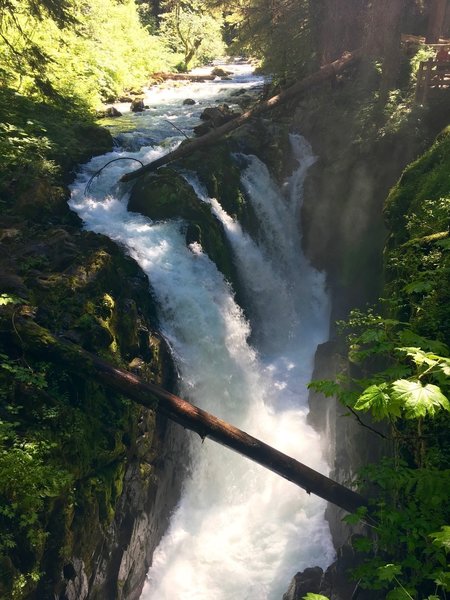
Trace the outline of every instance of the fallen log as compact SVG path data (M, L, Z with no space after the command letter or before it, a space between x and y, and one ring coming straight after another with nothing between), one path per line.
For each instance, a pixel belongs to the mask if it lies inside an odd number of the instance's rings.
M121 393L143 406L155 410L184 427L199 434L203 440L207 437L247 457L300 487L350 512L355 512L358 508L367 506L367 501L360 495L255 438L241 430L154 384L145 382L134 374L118 367L84 350L79 346L56 337L49 331L39 326L31 319L21 317L12 320L2 319L2 331L6 329L11 332L13 343L22 349L63 365L69 370L81 376L93 377L107 387Z
M217 77L214 75L206 75L208 74L201 75L197 75L185 73L171 73L159 72L152 75L152 79L157 81L175 80L187 81L196 82L213 81Z
M198 150L213 144L225 135L247 123L251 119L276 107L299 94L332 78L352 65L361 57L361 50L357 50L351 53L346 53L340 58L333 62L323 66L320 70L312 74L267 100L261 102L251 109L241 115L197 139L186 142L164 156L138 169L123 175L120 181L125 182L131 181L146 173L154 170L173 161L189 155Z

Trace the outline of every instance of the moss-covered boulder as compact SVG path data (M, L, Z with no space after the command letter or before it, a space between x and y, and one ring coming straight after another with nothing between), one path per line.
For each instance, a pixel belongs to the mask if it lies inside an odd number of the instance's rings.
M123 586L142 584L149 564L152 550L163 531L165 514L163 506L154 510L156 489L166 477L160 456L166 425L165 420L101 386L83 369L74 374L55 362L43 362L41 357L27 350L27 340L8 334L4 326L0 334L0 487L0 597L21 600L55 597L83 598L88 590L91 598L121 597L117 589L118 573L124 554L138 555L136 563L120 570ZM0 253L1 289L0 316L10 323L15 314L23 313L48 329L83 347L170 389L173 375L167 348L156 332L158 323L147 279L133 260L125 256L118 246L104 237L72 228L64 229L2 216L0 220ZM150 541L148 547L141 549L140 540L144 537ZM176 501L170 488L165 496L169 502ZM143 512L144 505L153 513L151 517Z
M450 302L450 246L449 242L450 220L450 129L446 129L437 139L434 145L416 161L409 165L387 198L384 213L390 233L385 254L385 263L388 295L398 311L397 316L402 320L408 320L421 335L450 344L450 317L448 309Z
M192 187L179 173L169 168L163 168L154 173L146 175L139 179L132 190L128 206L129 210L143 214L156 221L161 221L171 219L183 219L187 243L197 242L201 244L204 250L228 280L232 281L236 279L231 250L222 225L212 214L210 205L200 200Z

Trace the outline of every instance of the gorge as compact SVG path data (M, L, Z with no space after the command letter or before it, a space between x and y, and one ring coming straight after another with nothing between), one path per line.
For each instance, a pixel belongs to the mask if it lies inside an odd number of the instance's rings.
M83 171L73 189L71 204L91 230L108 235L123 246L148 274L152 291L157 299L162 333L170 346L180 378L180 393L198 405L293 456L309 456L309 464L325 473L327 468L321 457L321 441L306 423L307 405L306 385L311 377L315 348L327 338L329 310L323 279L302 256L297 224L301 203L303 179L315 159L307 142L296 135L291 140L298 166L281 189L272 179L266 167L254 156L237 155L235 160L244 165L241 184L255 214L259 238L255 242L202 187L201 183L188 173L186 179L195 189L199 202L207 203L223 226L231 246L248 322L233 299L232 290L196 241L187 246L182 230L187 225L174 220L152 222L126 210L127 197L113 196L114 185L128 164L120 164L101 174L85 195L85 188L91 173L116 154L96 158ZM318 564L325 568L334 555L323 519L324 504L231 454L192 439L182 497L169 529L156 554L142 598L171 598L175 592L185 598L234 598L238 595L255 599L280 597L287 588L291 575L300 565ZM170 117L185 132L190 122L179 118L175 109L183 110L182 100L186 94L200 101L213 89L224 88L221 82L170 90ZM156 148L143 148L130 156L147 160L165 150L164 138ZM227 84L228 92L242 85L242 76ZM149 127L141 115L139 133ZM153 135L160 129L151 113ZM159 109L166 115L168 110L160 97Z
M0 22L0 151L0 598L22 600L252 599L319 600L443 600L448 592L448 386L450 333L448 325L449 137L448 89L444 78L422 103L414 91L419 64L433 64L435 48L422 38L427 20L445 51L448 22L443 2L339 0L264 2L94 0L90 3L16 1L5 4ZM364 495L370 502L370 528L363 509L351 517L257 465L168 421L154 398L143 403L98 376L92 366L97 359L113 371L178 394ZM168 84L167 72L210 60L224 49L219 30L230 49L258 57L270 79L254 74L243 60L198 71L190 84L185 72ZM202 110L227 119L254 106L240 127L192 152ZM168 155L178 159L148 173L137 168ZM94 111L101 101L124 113L112 119ZM54 338L64 345L67 356L46 350ZM33 326L40 332L42 352L32 342ZM343 55L346 69L328 71ZM200 24L187 40L183 28ZM271 97L285 99L267 110ZM321 85L301 87L311 77ZM186 153L173 155L180 142Z

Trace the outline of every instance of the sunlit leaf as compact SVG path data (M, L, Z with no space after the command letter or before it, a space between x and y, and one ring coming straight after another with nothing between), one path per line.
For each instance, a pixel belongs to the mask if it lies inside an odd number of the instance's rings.
M382 384L369 386L358 399L354 407L357 410L370 411L375 420L380 420L390 416L395 418L401 416L401 404L398 399L389 394L389 387L387 383L380 383Z
M442 547L447 551L450 552L450 526L442 526L441 531L431 533L430 536L433 540L433 544Z
M378 577L380 581L392 581L395 577L401 573L401 566L390 563L378 568L377 571Z
M448 400L442 393L438 386L431 384L422 385L421 381L411 381L402 379L393 383L391 397L400 405L404 408L406 418L410 419L423 417L428 415L433 416L440 409L450 410L450 405Z

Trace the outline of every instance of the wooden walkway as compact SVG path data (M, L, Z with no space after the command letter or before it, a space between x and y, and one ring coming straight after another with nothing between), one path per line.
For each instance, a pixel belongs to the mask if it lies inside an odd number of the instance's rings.
M417 75L416 94L416 101L421 104L426 104L431 90L439 90L450 89L450 45L447 40L447 43L442 43L427 46L436 50L436 57L420 63Z
M426 104L429 96L430 90L437 90L450 89L450 60L443 62L431 60L420 63L419 70L417 75L416 94L416 101L421 104Z

